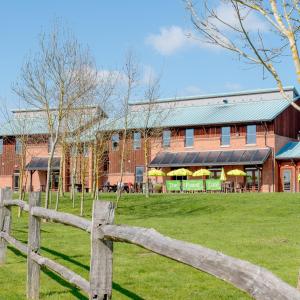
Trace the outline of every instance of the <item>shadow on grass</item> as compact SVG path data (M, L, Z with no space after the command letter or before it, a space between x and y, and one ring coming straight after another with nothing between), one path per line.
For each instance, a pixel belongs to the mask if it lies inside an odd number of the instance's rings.
M67 255L46 247L41 247L42 250L51 254L59 257L66 261L67 261L88 271L90 270L90 267L74 259Z
M51 278L61 285L69 289L69 291L72 295L78 299L82 299L87 300L88 298L81 293L80 290L65 280L55 273L48 269L42 268L43 273ZM131 291L123 287L117 283L113 282L113 290L118 292L132 300L143 300L145 299ZM66 255L45 247L40 247L45 251L60 257L67 261L68 261L89 271L89 267L71 258ZM25 258L28 257L22 253L18 250L8 245L9 250L10 250L16 255ZM44 293L48 296L59 294L64 294L67 292L50 292Z
M113 282L113 289L117 291L125 296L126 296L130 299L135 300L143 300L145 299L141 297L133 292L126 289L121 286L117 283Z

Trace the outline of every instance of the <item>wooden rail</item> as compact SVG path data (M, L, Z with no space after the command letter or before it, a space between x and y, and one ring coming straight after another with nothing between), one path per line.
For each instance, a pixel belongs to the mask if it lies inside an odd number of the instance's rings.
M12 191L0 189L0 264L5 264L7 242L27 256L27 299L39 299L40 270L41 266L48 268L89 295L89 299L110 300L112 293L112 278L113 242L121 242L133 244L192 267L221 279L246 292L256 299L267 299L300 300L300 291L284 282L269 271L246 261L234 258L213 250L194 244L181 241L164 236L153 229L120 225L112 225L114 220L114 205L110 202L94 201L92 221L69 214L58 212L40 207L40 193L30 193L29 204L20 200L12 200ZM39 254L41 217L49 220L78 228L91 234L91 253L89 281L58 263ZM17 206L29 212L28 245L22 243L11 236L11 206Z

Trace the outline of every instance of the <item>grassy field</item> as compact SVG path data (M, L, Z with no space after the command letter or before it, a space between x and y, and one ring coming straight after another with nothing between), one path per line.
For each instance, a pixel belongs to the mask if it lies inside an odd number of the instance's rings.
M295 286L300 263L300 194L192 194L188 195L174 194L172 195L156 195L147 200L141 195L126 195L122 198L116 214L116 223L155 228L162 233L172 237L206 246L265 267L290 284ZM113 299L250 299L246 294L215 278L132 245L114 244L114 268ZM57 224L42 223L42 254L58 261L87 278L89 270L89 235L79 230ZM26 289L26 259L15 250L9 247L7 264L0 268L0 299L25 299ZM52 272L43 269L41 280L41 299L88 299L83 293L62 280ZM25 242L27 238L27 214L18 220L14 209L13 235ZM70 200L66 198L61 201L61 211L79 214L79 202L76 209L72 209ZM86 200L85 205L87 219L91 216L91 200ZM114 200L114 194L101 196L106 200Z

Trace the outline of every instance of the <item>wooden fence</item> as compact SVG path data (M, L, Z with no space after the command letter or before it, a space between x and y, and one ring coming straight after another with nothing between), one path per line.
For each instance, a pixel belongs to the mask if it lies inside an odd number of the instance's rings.
M82 290L89 295L89 299L107 300L111 299L112 289L113 242L121 242L133 244L144 248L158 254L212 275L229 283L241 290L246 292L255 299L284 299L288 300L295 299L300 299L300 292L295 288L282 281L268 270L245 261L228 256L216 251L198 245L177 240L164 236L153 229L120 225L113 225L114 217L114 205L110 202L94 201L93 208L92 221L67 213L58 212L40 207L42 195L38 192L31 192L29 199L29 204L20 200L12 200L12 192L7 189L0 189L0 264L5 264L7 244L11 245L27 256L27 299L39 299L40 277L40 270L41 266L49 269L55 272L65 280ZM58 263L39 254L40 243L41 218L78 228L91 234L91 252L89 281ZM12 215L11 206L18 206L29 213L28 234L28 243L24 244L14 238L11 234Z

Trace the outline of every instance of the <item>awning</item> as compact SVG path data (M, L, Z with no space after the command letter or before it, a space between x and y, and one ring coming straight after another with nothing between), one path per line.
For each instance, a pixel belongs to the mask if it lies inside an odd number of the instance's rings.
M264 163L272 150L264 148L264 149L243 150L221 151L193 152L162 152L158 153L154 159L150 162L150 167L177 167L200 166L213 166L236 165L260 165Z
M33 157L30 162L26 165L26 170L31 171L35 171L40 170L47 171L48 162L48 158L46 157ZM56 171L60 169L60 158L54 157L52 163L52 170Z

